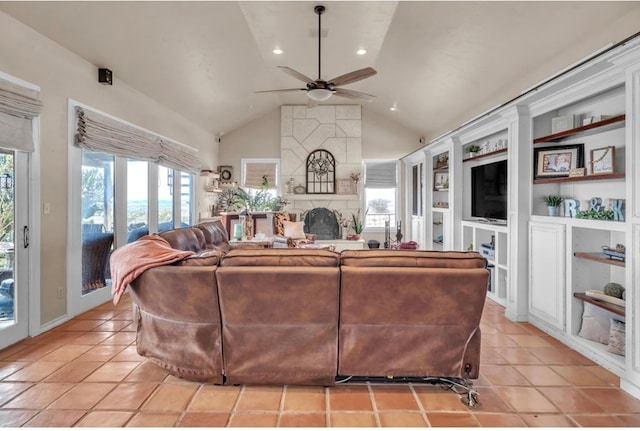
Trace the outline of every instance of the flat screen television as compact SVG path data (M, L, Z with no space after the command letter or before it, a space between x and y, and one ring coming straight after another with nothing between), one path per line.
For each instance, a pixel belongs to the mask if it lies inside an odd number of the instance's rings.
M507 161L503 160L482 165L471 168L471 216L476 217L493 220L507 220Z

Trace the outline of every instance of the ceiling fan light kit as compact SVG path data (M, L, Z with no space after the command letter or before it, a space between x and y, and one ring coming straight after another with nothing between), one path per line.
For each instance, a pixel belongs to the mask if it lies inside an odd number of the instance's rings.
M307 96L311 99L315 101L324 101L328 100L331 96L333 94L331 90L319 88L314 88L316 89L311 89L307 91Z
M371 102L375 96L369 94L353 90L344 89L338 87L348 84L359 81L372 76L377 73L373 68L369 67L350 72L327 81L321 79L321 16L326 9L324 5L316 5L313 10L318 16L318 79L314 80L303 74L287 66L277 66L283 71L293 77L302 81L306 84L305 88L296 88L258 91L255 93L276 92L305 91L309 99L318 102L327 101L333 94L346 98Z

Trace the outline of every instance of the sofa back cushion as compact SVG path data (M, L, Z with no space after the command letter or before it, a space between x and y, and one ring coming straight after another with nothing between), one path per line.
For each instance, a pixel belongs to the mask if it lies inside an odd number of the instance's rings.
M341 266L366 267L409 267L432 268L487 268L487 260L476 252L435 251L409 250L346 250L341 253Z
M192 227L187 227L185 228L179 228L159 233L158 235L167 240L172 248L185 251L191 251L198 252L206 248L204 233L200 229Z
M228 233L224 225L220 220L215 220L217 221L200 223L197 227L203 232L206 244L206 248L220 250L226 253L230 250L228 239Z
M340 263L340 255L335 252L324 250L317 250L292 248L290 249L241 249L233 250L224 256L220 262L220 266L289 266L332 267L338 267Z
M194 254L184 259L174 263L173 265L178 266L218 266L219 261L224 254L225 253L219 250L215 250L207 249Z

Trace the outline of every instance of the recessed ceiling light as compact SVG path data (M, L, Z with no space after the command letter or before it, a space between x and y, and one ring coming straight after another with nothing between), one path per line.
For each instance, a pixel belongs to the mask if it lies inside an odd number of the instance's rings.
M398 106L394 105L389 108L391 111L397 111L397 107Z
M367 52L367 50L365 49L359 49L355 52L359 55L365 55Z
M277 55L279 55L283 53L283 51L279 48L274 48L272 52Z

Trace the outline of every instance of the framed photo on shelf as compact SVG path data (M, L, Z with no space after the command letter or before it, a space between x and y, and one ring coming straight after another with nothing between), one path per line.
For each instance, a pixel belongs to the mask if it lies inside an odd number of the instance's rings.
M599 148L591 150L590 160L591 175L605 174L614 173L615 165L615 146L606 146L608 147Z
M448 190L449 188L449 176L448 172L435 172L434 175L434 191Z
M572 145L538 148L534 148L534 179L564 177L568 177L572 169L584 167L584 144L574 144Z
M353 185L353 181L349 179L338 179L337 178L336 183L337 194L354 194Z

